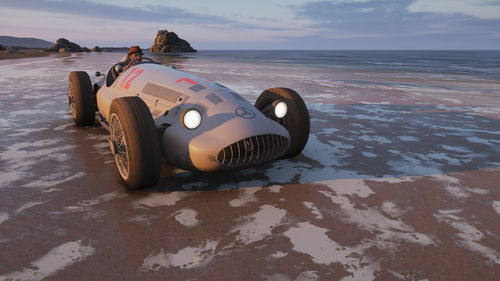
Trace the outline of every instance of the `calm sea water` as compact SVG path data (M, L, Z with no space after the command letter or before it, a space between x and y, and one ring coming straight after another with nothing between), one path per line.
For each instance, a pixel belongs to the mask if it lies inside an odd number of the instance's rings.
M269 51L257 50L239 51L230 51L217 50L203 51L192 54L171 54L167 56L196 60L196 59L246 63L258 63L284 65L299 65L305 67L311 67L358 70L375 70L402 72L416 72L446 74L459 74L475 76L490 79L500 80L500 51L339 51L279 51L275 50Z

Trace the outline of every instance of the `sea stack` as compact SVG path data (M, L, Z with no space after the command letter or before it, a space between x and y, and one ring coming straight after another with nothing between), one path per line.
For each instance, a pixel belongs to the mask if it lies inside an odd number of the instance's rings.
M168 30L158 30L157 34L153 44L149 50L153 53L168 53L191 52L198 52L185 40L179 38L177 34L173 32L168 32Z
M51 52L80 52L84 51L82 47L81 47L77 44L70 41L64 38L61 38L57 40L55 45L47 49L46 50L46 51Z

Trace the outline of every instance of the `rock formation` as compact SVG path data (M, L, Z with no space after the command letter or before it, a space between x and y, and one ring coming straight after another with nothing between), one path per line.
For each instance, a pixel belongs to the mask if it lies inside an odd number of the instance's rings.
M96 46L90 50L93 52L101 52L102 51L100 47L98 46Z
M46 50L46 51L51 52L82 52L83 50L84 49L77 44L72 42L64 38L61 38L57 40L55 45L47 49Z
M179 38L177 34L173 32L169 32L166 30L159 30L157 34L153 44L150 50L153 53L166 53L189 52L196 52L186 40Z

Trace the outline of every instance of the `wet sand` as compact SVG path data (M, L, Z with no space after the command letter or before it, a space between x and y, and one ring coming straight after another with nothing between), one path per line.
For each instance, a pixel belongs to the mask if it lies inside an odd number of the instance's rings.
M274 86L287 86L298 90L306 100L311 114L311 134L304 152L294 159L283 160L235 172L208 174L187 172L164 166L164 176L154 188L138 192L127 192L120 181L106 142L107 131L99 127L79 128L74 126L66 104L67 75L71 70L103 71L121 56L114 54L78 54L64 58L41 58L0 62L0 181L0 280L270 280L274 281L335 280L498 280L500 273L500 106L498 81L459 76L453 78L378 75L340 71L321 74L312 70L236 64L175 59L169 63L232 88L253 102L263 89Z

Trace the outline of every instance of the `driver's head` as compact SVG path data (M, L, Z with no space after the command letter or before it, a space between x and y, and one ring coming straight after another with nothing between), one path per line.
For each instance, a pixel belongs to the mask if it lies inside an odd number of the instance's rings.
M131 60L140 60L142 57L143 53L140 47L138 46L132 46L129 48L128 57Z

